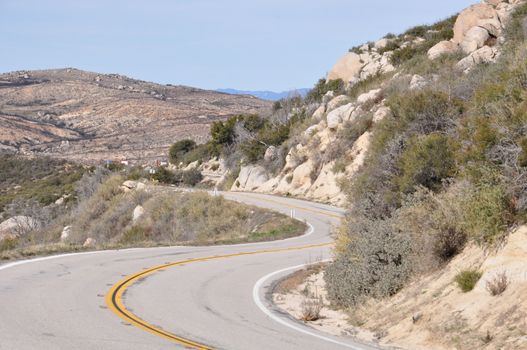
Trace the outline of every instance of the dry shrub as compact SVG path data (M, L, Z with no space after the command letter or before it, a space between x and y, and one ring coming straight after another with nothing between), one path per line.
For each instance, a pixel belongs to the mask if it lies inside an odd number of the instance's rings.
M497 296L502 294L507 288L509 284L509 280L505 271L498 273L491 279L486 282L486 288L492 296Z
M315 299L309 298L304 299L301 304L301 319L306 322L310 322L318 320L322 317L320 313L324 305L321 297Z

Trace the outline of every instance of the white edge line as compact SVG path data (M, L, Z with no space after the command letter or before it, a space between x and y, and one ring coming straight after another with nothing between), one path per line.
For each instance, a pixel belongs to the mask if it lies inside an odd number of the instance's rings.
M367 348L359 347L346 343L312 332L304 328L287 321L284 319L278 316L265 306L260 296L260 291L265 282L272 277L287 271L300 269L306 266L316 264L322 262L327 262L332 260L330 259L326 259L319 262L304 264L286 268L270 273L259 279L253 287L253 301L263 313L273 320L285 326L301 333L315 337L322 340L356 350L363 350Z
M67 257L79 256L86 255L117 252L121 252L141 250L181 248L202 248L210 247L214 248L216 247L221 248L230 247L234 248L238 247L259 245L268 243L288 241L310 236L314 232L314 228L310 223L306 222L309 228L303 235L279 240L249 243L226 245L218 245L202 246L182 245L158 247L140 247L120 249L99 250L83 252L60 254L16 261L4 264L0 264L0 271L10 268L31 263L57 259Z

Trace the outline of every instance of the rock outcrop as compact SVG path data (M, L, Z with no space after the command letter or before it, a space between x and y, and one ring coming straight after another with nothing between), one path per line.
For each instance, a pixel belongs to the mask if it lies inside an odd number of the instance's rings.
M492 62L499 56L499 43L504 41L503 34L503 30L511 14L515 7L521 1L517 0L488 0L478 4L473 5L459 13L453 28L454 36L450 41L442 41L428 50L428 57L431 59L436 59L442 55L449 54L460 51L469 56L462 59L457 66L466 73L475 65L482 63L487 63Z
M367 51L369 50L359 53L349 52L340 59L331 69L327 76L327 80L331 80L342 79L346 84L353 85L359 81L378 74L391 72L395 70L395 67L390 63L389 58L390 53L379 54L375 51Z

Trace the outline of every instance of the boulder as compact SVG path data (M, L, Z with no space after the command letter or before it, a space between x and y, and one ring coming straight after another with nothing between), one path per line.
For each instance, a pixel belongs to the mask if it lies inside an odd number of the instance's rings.
M126 180L121 186L121 190L122 189L126 192L133 190L144 190L146 189L146 185L144 183L137 181Z
M429 83L427 79L417 74L412 76L409 87L410 90L416 90L420 89L424 87Z
M0 238L3 236L17 236L22 235L34 229L38 228L38 222L32 218L28 216L14 216L0 223Z
M248 166L242 166L239 175L232 188L232 190L246 190L250 191L254 190L264 183L270 179L266 171L262 166L258 165L250 165Z
M375 100L379 99L382 95L382 89L373 89L375 90L370 90L369 92L361 94L357 99L357 102L360 104L364 104L373 100Z
M377 59L370 60L365 62L367 62L362 69L359 77L361 81L377 74L381 71L382 67L380 57Z
M70 225L66 226L62 229L60 240L63 242L67 241L71 235L72 231L72 226L68 226Z
M327 127L332 130L334 130L345 120L349 119L350 114L352 113L356 106L352 103L349 103L345 105L337 108L329 113L326 118L327 122Z
M476 25L467 31L463 40L460 44L460 48L461 48L463 52L469 54L484 46L486 42L490 37L489 32L485 29Z
M390 108L385 106L382 106L375 112L372 121L373 123L377 123L388 117L394 116Z
M498 51L496 48L492 48L488 46L485 46L472 53L468 56L459 61L456 65L457 68L467 73L475 66L482 63L489 63L494 62L498 55Z
M323 96L322 100L323 104L325 104L329 102L330 100L334 98L335 92L333 91L329 91Z
M453 42L459 44L463 42L465 38L466 33L472 28L478 25L478 21L488 19L497 18L497 13L495 8L491 5L484 3L479 3L471 6L462 11L457 18L453 28L454 33Z
M435 59L445 54L450 54L456 52L458 49L458 45L452 41L441 41L434 46L428 50L428 55L429 59Z
M308 127L304 132L304 133L307 137L311 137L312 136L316 133L317 133L319 127L318 124Z
M379 40L374 43L374 48L378 50L384 49L389 43L391 41L388 39L384 38Z
M495 17L493 18L487 19L483 19L479 21L478 22L478 26L485 29L489 34L495 37L497 37L501 35L502 29L502 25L499 18Z
M351 102L351 98L345 95L339 95L327 103L326 111L329 112L343 105L347 104Z
M138 205L134 208L132 216L132 221L134 224L144 215L145 211L145 209L140 205Z
M83 247L86 248L90 248L95 247L96 243L96 240L94 238L90 237L88 237L83 244Z
M323 118L326 111L326 106L323 104L316 109L312 116L312 118L316 120L320 120Z
M278 158L279 152L278 148L272 145L266 149L264 156L264 160L268 162L272 161Z
M331 80L342 79L345 83L354 82L359 77L363 64L359 55L353 52L349 52L336 62L330 71L327 76L327 80Z

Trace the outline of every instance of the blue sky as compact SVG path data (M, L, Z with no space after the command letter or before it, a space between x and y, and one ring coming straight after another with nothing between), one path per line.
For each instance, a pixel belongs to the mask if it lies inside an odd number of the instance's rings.
M273 0L12 0L0 0L0 71L70 67L105 73L117 73L140 79L162 83L180 84L210 89L229 88L278 91L311 86L331 68L332 64L352 46L381 37L388 32L398 33L414 25L431 23L455 13L476 1L472 0Z

